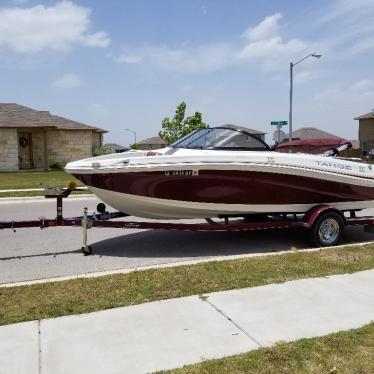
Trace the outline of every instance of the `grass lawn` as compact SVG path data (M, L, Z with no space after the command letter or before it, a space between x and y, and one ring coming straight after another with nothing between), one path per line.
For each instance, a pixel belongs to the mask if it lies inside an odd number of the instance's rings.
M336 274L349 273L374 268L374 245L359 245L354 247L333 248L312 252L295 252L279 255L206 263L159 269L153 269L125 274L118 274L92 278L86 278L58 282L8 288L0 288L0 325L52 317L89 312L117 307L191 295L198 295L210 292L250 287L283 282L290 280Z
M46 172L24 172L4 173L0 173L0 190L14 189L45 188L51 185L56 185L66 187L67 182L74 180L79 187L84 185L74 177L63 171L48 171ZM43 191L30 191L26 192L19 191L21 192L12 192L0 193L0 197L13 197L42 196L44 195ZM85 193L90 193L90 191L85 191Z
M83 186L79 181L72 176L63 171L48 171L46 172L24 172L0 173L0 190L13 189L44 188L50 185L55 185L66 186L67 181L74 180L78 186Z
M291 343L285 343L247 353L216 360L211 360L198 364L187 366L183 368L169 371L162 373L183 374L234 374L313 374L374 374L374 322L361 328L332 334L322 337L301 340Z
M8 192L4 193L0 192L0 200L1 198L10 197L14 198L19 197L31 197L44 196L44 191L21 191L17 192ZM93 193L89 190L85 190L81 191L74 191L70 194L73 195L85 194L89 194Z

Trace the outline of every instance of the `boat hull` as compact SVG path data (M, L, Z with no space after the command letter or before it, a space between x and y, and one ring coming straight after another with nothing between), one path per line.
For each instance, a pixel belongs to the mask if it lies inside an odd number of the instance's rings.
M318 177L312 177L305 175L293 175L285 171L276 173L267 171L251 170L200 170L167 170L107 173L75 174L78 179L91 188L98 197L111 206L127 214L150 218L174 219L179 218L200 218L215 217L219 215L233 215L263 213L298 213L304 212L319 204L328 204L340 210L357 210L374 206L374 187L372 182L359 183L357 178L337 174L327 178L323 174L319 179L316 172L311 174Z

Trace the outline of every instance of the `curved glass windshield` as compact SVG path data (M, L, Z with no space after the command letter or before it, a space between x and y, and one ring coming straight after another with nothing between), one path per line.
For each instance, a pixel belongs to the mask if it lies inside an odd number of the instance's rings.
M239 150L245 150L266 151L270 149L266 144L254 136L244 132L226 128L209 128L198 130L184 137L171 145L171 147L176 148L201 149Z

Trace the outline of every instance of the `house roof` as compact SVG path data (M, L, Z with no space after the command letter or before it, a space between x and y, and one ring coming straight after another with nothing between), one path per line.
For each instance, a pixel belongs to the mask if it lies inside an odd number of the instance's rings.
M374 110L370 112L355 118L354 118L355 120L368 119L374 119Z
M229 128L238 129L242 130L254 135L265 135L266 133L257 130L242 126L240 126L232 124L223 124L225 125L217 126L218 127L225 127Z
M166 141L161 138L157 136L155 137L153 137L147 138L137 143L138 144L150 144L159 145L163 145L167 144Z
M119 150L123 151L129 149L121 145L119 145L115 143L107 143L104 145L110 148L110 149L114 151Z
M302 140L307 139L324 139L331 138L335 139L340 137L314 127L305 127L300 129L299 129L292 132L292 138L294 139L298 139ZM288 139L289 137L289 133L286 138Z
M91 126L55 115L50 114L48 111L39 111L14 103L0 103L0 128L51 128L67 130L91 130L103 133L107 132L106 130L96 127Z

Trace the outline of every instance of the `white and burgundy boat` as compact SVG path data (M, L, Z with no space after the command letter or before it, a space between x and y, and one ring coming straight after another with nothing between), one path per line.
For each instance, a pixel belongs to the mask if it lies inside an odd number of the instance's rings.
M92 192L109 205L125 214L149 218L164 219L207 218L227 216L243 216L255 214L282 213L302 213L317 205L326 204L341 211L351 211L374 207L374 171L372 165L332 156L333 152L326 155L316 155L297 153L283 153L272 151L266 143L242 129L229 126L223 126L198 130L165 148L153 151L133 151L85 159L67 164L65 170L76 177L89 187Z

